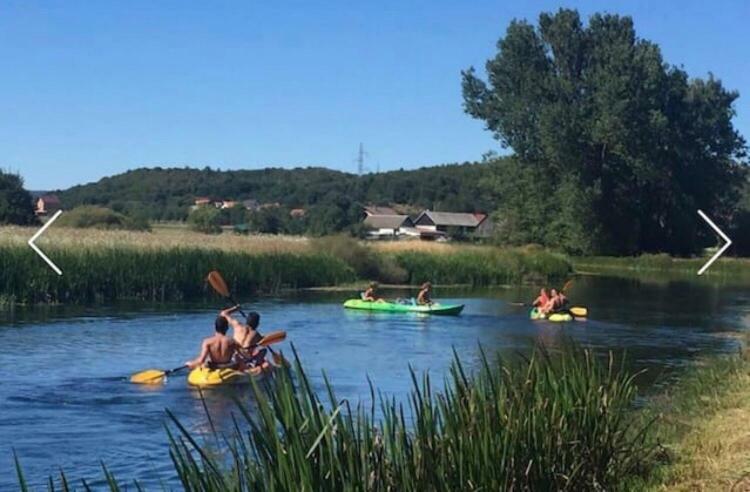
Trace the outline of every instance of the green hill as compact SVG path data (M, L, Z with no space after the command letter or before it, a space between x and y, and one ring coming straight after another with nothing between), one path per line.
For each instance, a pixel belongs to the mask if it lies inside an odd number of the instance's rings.
M260 203L278 203L287 208L335 207L344 210L371 203L380 204L400 203L418 207L456 211L490 211L492 205L482 191L481 180L486 164L464 163L395 171L360 176L330 169L314 167L289 169L275 168L223 171L210 169L178 168L141 168L57 192L65 209L85 204L104 206L123 213L146 217L152 220L185 220L195 198L204 196L219 200L255 200Z

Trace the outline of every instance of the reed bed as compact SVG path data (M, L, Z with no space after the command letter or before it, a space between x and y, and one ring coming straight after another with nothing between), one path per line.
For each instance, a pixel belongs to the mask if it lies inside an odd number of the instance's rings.
M576 269L592 273L607 273L611 272L636 273L651 273L683 275L695 276L698 271L709 260L710 256L695 258L675 258L665 254L645 254L637 257L580 257L573 260ZM712 279L726 279L750 277L750 259L740 258L723 257L716 260L704 274L705 278Z
M126 298L158 301L198 299L210 295L202 282L208 270L219 269L232 280L240 294L256 292L275 292L282 288L324 287L349 283L355 280L375 280L395 284L431 282L483 286L562 277L571 273L572 269L566 257L536 248L502 248L461 244L449 245L415 242L374 245L343 236L309 239L286 236L245 236L233 234L205 235L178 228L158 228L154 232L53 228L36 242L64 272L60 278L25 244L37 229L17 227L2 227L0 231L0 304L50 302L79 303L100 302Z
M570 346L554 357L540 348L522 362L491 361L482 354L480 370L469 374L456 357L441 391L437 391L429 376L412 373L413 386L406 404L381 396L378 400L371 386L371 402L380 401L381 417L376 417L375 403L364 405L338 399L327 378L325 396L316 394L295 353L294 369L279 371L272 384L254 387L255 411L252 415L240 403L234 438L225 439L223 455L197 441L171 413L170 441L172 462L185 490L216 491L346 491L565 490L622 490L650 468L655 451L649 440L650 427L630 417L636 390L632 377L609 361L602 365L589 351ZM118 482L105 470L105 479L115 491ZM51 491L58 485L50 478Z
M45 251L63 271L63 276L58 276L26 245L0 245L0 291L7 303L88 303L127 299L141 299L153 301L168 301L194 299L215 295L205 282L206 272L216 269L222 272L235 293L240 296L258 292L275 292L282 288L299 288L324 285L336 285L354 280L354 272L346 263L329 255L279 252L247 253L194 248L142 248L126 246L72 248L63 246L47 247Z

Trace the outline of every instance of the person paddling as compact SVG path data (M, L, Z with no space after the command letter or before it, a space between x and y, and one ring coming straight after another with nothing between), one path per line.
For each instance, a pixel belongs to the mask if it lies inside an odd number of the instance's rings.
M230 315L241 307L237 305L220 312L220 316L225 319L232 328L234 340L239 347L238 354L249 367L253 367L260 366L265 368L268 364L266 357L267 349L258 349L257 344L263 338L258 329L260 318L259 313L253 311L247 314L245 325Z
M185 363L191 370L201 366L212 368L228 367L235 368L239 367L239 362L235 360L235 356L238 352L239 346L235 340L226 335L229 325L225 317L220 316L215 319L215 331L214 335L203 340L200 353L196 358Z
M547 292L546 288L541 288L540 291L539 296L533 301L532 306L536 307L536 308L540 309L546 306L550 299L550 297Z
M544 314L549 314L557 312L563 310L567 302L567 298L560 292L553 288L550 292L550 298L546 305L539 310Z
M431 298L432 286L430 282L426 282L422 284L422 285L417 297L416 301L418 305L430 305L434 303Z
M362 294L362 300L370 302L382 301L383 299L377 296L376 291L378 287L377 282L371 282L366 290Z

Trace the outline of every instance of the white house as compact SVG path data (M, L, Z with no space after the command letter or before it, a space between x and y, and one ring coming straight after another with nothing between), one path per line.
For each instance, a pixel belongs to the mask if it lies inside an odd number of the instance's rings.
M394 238L402 233L402 228L413 228L414 224L408 215L369 215L363 221L364 226L368 229L368 236L372 238Z

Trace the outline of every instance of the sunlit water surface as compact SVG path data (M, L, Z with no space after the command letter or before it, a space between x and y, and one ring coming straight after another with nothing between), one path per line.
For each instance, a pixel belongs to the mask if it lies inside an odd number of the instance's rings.
M286 329L317 389L322 387L322 371L326 372L340 397L353 401L369 399L368 375L379 391L401 399L410 388L409 365L418 371L428 371L439 384L451 362L453 347L470 370L478 364L479 347L509 356L528 352L536 342L554 349L568 336L604 355L611 349L618 355L626 350L630 370L648 369L639 381L646 395L669 383L695 356L736 350L737 344L731 334L746 328L750 311L750 289L683 281L658 282L593 277L577 279L571 293L574 303L589 307L589 321L561 324L529 321L527 309L513 304L534 294L529 288L475 291L437 291L442 301L465 303L464 313L456 318L345 311L340 304L350 293L301 294L277 299L247 300L246 307L262 313L262 331ZM0 491L17 489L12 452L17 453L30 483L39 485L63 468L71 481L86 477L94 486L101 481L101 461L121 480L137 480L148 486L176 484L167 448L165 409L170 409L190 431L207 436L210 429L199 393L187 387L184 376L174 376L164 386L146 387L127 383L127 375L149 367L172 368L194 356L202 337L210 335L216 311L207 306L144 306L121 305L90 309L31 309L5 313L0 320L0 466ZM227 430L235 408L234 397L249 401L250 391L205 391L206 405L219 430ZM289 356L289 343L281 345Z

